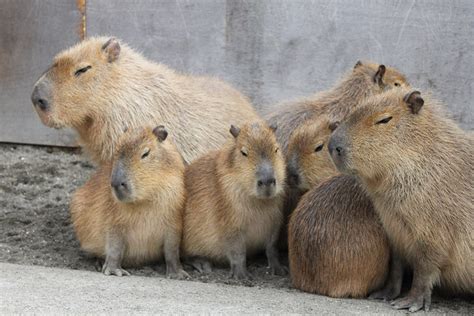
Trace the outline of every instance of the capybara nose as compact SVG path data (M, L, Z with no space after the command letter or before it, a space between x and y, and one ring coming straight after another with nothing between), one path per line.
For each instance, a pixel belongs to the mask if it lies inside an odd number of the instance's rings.
M269 177L267 178L258 180L257 184L258 184L259 187L264 186L272 186L276 185L276 179L273 177Z
M49 109L49 104L47 100L43 97L41 95L40 90L38 86L36 86L33 91L31 98L33 104L43 111L45 111Z
M128 187L127 183L123 181L118 180L116 181L112 181L112 183L111 184L114 189L123 191L128 189Z
M340 156L344 153L344 149L342 147L338 146L335 148L335 149L338 155Z

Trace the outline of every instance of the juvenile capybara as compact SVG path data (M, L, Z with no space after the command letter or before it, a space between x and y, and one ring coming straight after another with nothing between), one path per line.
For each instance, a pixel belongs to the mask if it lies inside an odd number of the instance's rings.
M290 139L288 151L289 162L287 178L291 180L289 185L304 193L309 190L301 199L291 217L289 224L289 257L292 285L297 288L309 292L335 297L365 297L368 293L383 286L387 274L390 251L386 235L374 210L371 202L354 178L341 176L333 164L327 148L329 137L337 125L324 116L308 121L295 131Z
M388 282L383 289L371 295L375 298L395 299L400 295L404 263L413 269L412 285L407 295L392 302L394 308L415 311L424 308L429 311L433 285L453 294L474 294L474 137L459 128L445 113L437 101L428 96L423 96L417 91L404 89L388 91L382 95L371 97L344 122L337 128L331 137L329 147L333 160L341 172L356 175L360 178L374 205L389 238L394 256Z
M174 139L179 151L187 163L212 149L218 149L229 137L226 132L229 124L238 124L259 118L246 97L227 84L215 78L191 76L178 73L164 65L152 62L120 41L114 38L92 37L58 54L54 59L52 65L36 82L32 95L32 102L42 121L47 126L57 128L70 127L76 130L79 136L79 140L94 161L101 163L111 159L119 138L124 128L138 128L146 124L163 124L174 133Z
M135 266L159 260L164 254L168 277L182 277L188 275L181 267L179 259L179 249L182 233L182 214L185 200L184 179L184 163L174 144L167 138L168 133L162 125L153 129L145 128L126 132L120 139L113 163L107 163L100 167L90 180L74 194L71 204L71 212L73 225L82 249L100 258L106 258L102 270L104 274L121 276L130 274L121 266Z
M285 179L285 169L284 160L274 135L274 127L269 127L263 122L246 123L241 128L231 125L230 132L234 139L217 151L213 151L191 163L187 168L185 174L185 183L187 198L184 216L184 223L182 247L184 256L190 259L201 258L223 263L229 263L232 277L242 279L250 277L246 267L246 258L262 250L266 251L269 265L273 273L284 274L286 270L280 264L276 244L282 219L282 203Z
M390 88L408 86L406 79L399 71L394 68L368 62L364 62L358 61L351 72L346 75L334 86L329 90L298 101L284 103L263 116L269 124L275 124L279 127L276 132L277 140L281 145L284 153L286 155L289 138L292 132L305 121L326 114L333 121L338 121L342 120L352 111L357 107L361 100L368 96L380 93Z

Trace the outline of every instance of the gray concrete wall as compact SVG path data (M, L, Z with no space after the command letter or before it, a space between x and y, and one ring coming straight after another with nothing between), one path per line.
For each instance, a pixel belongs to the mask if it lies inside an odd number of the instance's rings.
M121 1L87 0L87 35L109 34L122 38L147 56L184 72L215 75L229 81L249 96L258 108L269 107L280 101L297 98L328 88L359 59L368 59L397 67L404 72L415 87L432 90L434 94L446 103L456 119L467 129L474 129L473 83L474 79L474 0L445 1L343 0L339 1L321 0L316 1L288 0L243 1L233 0L171 1L133 0ZM53 31L49 40L58 44L43 51L40 62L23 73L35 79L48 64L55 50L73 41L74 37L59 41ZM23 95L31 91L25 82L8 104L31 110ZM32 111L22 111L21 120L25 116L31 124L40 124ZM5 108L5 99L10 100L2 81L0 107ZM33 36L29 39L39 48L46 37ZM28 56L23 56L12 61L16 63L29 63ZM5 140L4 133L0 124L0 140Z

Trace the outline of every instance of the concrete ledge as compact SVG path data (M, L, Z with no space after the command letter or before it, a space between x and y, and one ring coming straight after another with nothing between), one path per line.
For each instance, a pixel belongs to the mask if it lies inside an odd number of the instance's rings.
M361 315L376 314L393 315L406 313L391 309L388 304L366 300L334 299L303 293L293 290L281 290L265 288L233 286L186 281L181 281L144 277L106 277L99 273L32 266L25 266L0 263L0 287L1 297L0 314L23 313L48 314L123 313L138 313L142 314L153 313L240 313L296 313L334 315ZM473 306L463 302L448 305L435 303L433 314L473 314L474 310Z

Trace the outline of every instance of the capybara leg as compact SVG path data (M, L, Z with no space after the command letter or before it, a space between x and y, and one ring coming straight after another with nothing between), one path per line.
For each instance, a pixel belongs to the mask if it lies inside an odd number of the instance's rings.
M381 289L370 294L369 299L382 299L386 301L392 300L396 298L400 295L403 278L403 265L401 260L397 255L392 252L391 259L389 276L384 287Z
M251 279L251 275L248 272L246 266L246 247L243 239L241 236L237 236L231 239L228 243L227 256L230 263L231 270L230 277L236 279Z
M179 257L179 251L180 239L178 234L173 233L169 233L166 237L164 243L164 253L166 265L166 274L168 278L175 278L177 279L190 278L189 274L183 270Z
M288 272L287 268L282 265L279 260L279 253L277 248L277 244L280 230L277 224L270 237L267 241L266 246L266 254L268 262L269 267L271 270L272 275L278 275L283 276L287 274Z
M125 245L122 237L118 233L114 232L108 232L106 239L106 258L103 266L102 267L102 272L106 275L127 276L131 274L129 272L121 268L121 263L124 251L125 251Z
M433 284L439 277L439 270L435 267L425 264L427 263L422 261L414 267L412 285L410 290L407 295L392 302L392 306L397 309L407 309L411 312L416 312L424 307L425 312L430 310L432 289Z

